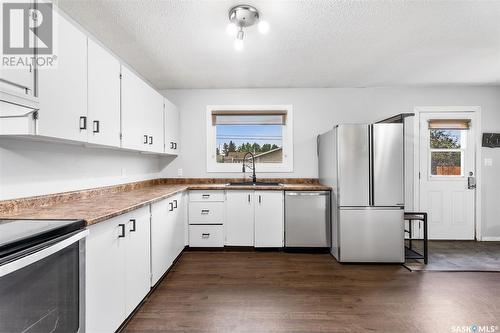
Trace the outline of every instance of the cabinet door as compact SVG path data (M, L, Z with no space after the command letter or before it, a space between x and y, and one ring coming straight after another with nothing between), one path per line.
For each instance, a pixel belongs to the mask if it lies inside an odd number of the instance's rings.
M47 68L38 70L38 91L40 107L39 116L39 135L78 141L87 141L88 120L80 117L87 117L87 37L56 11L53 11L56 25L54 30L57 35L54 39L54 53L57 57L55 68Z
M125 312L125 248L127 241L125 237L120 237L125 230L119 225L123 223L120 216L101 223L93 225L89 227L89 234L86 240L86 316L86 332L114 332L126 317Z
M283 247L284 229L283 196L283 191L255 191L255 247Z
M88 141L92 143L118 147L120 146L120 63L116 58L91 39L88 39L88 125Z
M176 155L178 154L179 145L178 140L179 115L177 107L165 98L165 153Z
M234 246L254 246L254 191L236 191L231 190L226 192L226 217L225 230L226 234L225 239L225 245Z
M173 222L173 203L170 197L166 199L155 203L151 204L151 265L152 275L151 286L155 285L172 264L171 254L169 256L170 241L172 236Z
M126 224L127 238L127 245L125 249L125 262L126 272L125 277L126 281L125 283L126 291L125 295L126 313L127 317L148 293L150 288L150 207L146 206L124 215L123 219Z
M150 133L147 131L145 118L148 118L148 96L147 92L149 87L137 76L127 68L122 66L121 71L122 75L121 86L121 97L122 147L125 148L145 151L149 149L149 139Z
M149 151L160 153L164 153L164 116L163 105L164 97L159 93L155 90L148 86L149 90L148 92L149 100L148 116L146 119L146 125L147 131L150 137L149 140Z
M185 198L183 194L179 194L173 197L174 211L174 219L172 237L171 244L172 244L170 252L172 262L174 261L184 248L185 226Z
M163 116L163 97L140 78L128 69L122 66L122 89L121 93L122 99L122 147L136 150L157 152L159 153L163 152L164 132L163 125L164 121Z

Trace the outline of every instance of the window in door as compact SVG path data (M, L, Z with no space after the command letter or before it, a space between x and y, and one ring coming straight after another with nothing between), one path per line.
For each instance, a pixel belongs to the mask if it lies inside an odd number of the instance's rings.
M464 177L464 159L467 140L467 130L469 127L469 120L447 120L434 119L429 121L429 137L430 171L429 173L431 177Z
M292 158L291 107L267 106L240 106L222 107L209 107L207 117L207 162L207 172L241 172L243 160L248 152L254 154L257 172L283 172L292 171Z

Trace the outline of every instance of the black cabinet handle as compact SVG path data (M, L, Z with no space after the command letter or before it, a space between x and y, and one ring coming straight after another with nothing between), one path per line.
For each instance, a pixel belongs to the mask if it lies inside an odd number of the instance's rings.
M174 143L172 142L170 142L170 149L174 149Z
M96 121L93 121L93 133L99 133L100 131L100 124L98 120L94 120Z
M178 208L178 204L177 200L174 200L174 204L175 204L174 208Z
M153 143L153 136L149 136L149 144L152 145Z
M203 194L202 197L204 199L208 199L210 196L210 194Z
M169 211L173 211L173 207L174 209L173 204L171 201L169 204Z
M202 215L205 215L209 214L209 210L207 209L202 209L201 212Z
M261 199L261 195L259 195L259 204L260 204L262 200Z
M82 130L88 129L87 128L87 117L85 116L81 116L80 119L80 125L79 129Z
M251 200L251 196L249 193L248 195L248 200L249 204Z
M202 233L202 238L209 238L210 234L211 233Z
M148 144L148 136L146 135L144 135L144 142L142 143L147 144Z
M120 229L121 227L121 232L118 237L120 238L124 238L125 236L125 224L119 224Z
M177 143L174 143L174 149L177 150Z
M130 219L130 222L132 222L132 229L128 230L131 232L135 232L136 230L136 219Z

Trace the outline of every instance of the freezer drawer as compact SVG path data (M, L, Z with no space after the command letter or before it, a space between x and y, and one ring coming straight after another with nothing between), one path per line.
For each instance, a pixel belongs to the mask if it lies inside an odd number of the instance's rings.
M287 191L285 195L285 247L303 247L326 248L330 248L330 208L329 210L330 194L328 191L314 192L307 191L289 192Z
M404 229L403 210L398 208L390 209L382 209L367 208L363 209L339 209L340 259L341 262L371 262L400 263L404 262Z

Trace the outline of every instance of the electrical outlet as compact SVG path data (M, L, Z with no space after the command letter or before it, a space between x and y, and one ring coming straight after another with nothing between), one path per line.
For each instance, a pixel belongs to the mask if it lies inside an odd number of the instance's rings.
M485 158L484 161L484 166L488 166L489 167L493 166L493 160L490 158Z
M182 176L183 174L183 169L181 168L179 168L177 174L178 176Z

